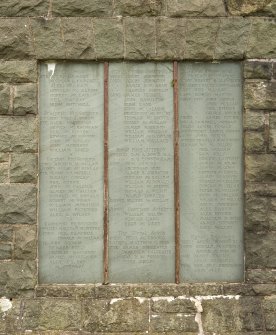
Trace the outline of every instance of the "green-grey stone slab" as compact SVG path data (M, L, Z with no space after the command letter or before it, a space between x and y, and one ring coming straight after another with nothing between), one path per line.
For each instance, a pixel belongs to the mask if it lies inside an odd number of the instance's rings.
M179 107L180 119L180 197L181 219L181 275L182 281L200 282L221 281L243 281L243 161L242 148L243 144L242 135L242 84L241 65L232 63L212 64L180 63L180 103Z
M109 67L109 232L110 282L174 282L174 250L175 246L174 229L174 204L173 125L173 110L172 63L112 63Z
M39 282L44 283L78 283L101 282L103 269L103 64L88 64L58 63L54 66L42 64L40 70L40 92L39 101L40 123L40 191L39 229Z

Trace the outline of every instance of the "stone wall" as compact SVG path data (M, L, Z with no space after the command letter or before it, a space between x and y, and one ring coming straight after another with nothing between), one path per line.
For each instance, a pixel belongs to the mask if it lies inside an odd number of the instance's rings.
M276 87L276 0L48 0L3 0L0 4L0 204L0 298L0 334L25 334L80 335L100 333L105 334L147 334L224 335L229 334L276 335ZM244 62L244 108L245 197L245 281L241 283L186 284L104 285L39 285L37 279L37 199L38 149L37 68L39 60L199 60L204 61L235 60Z

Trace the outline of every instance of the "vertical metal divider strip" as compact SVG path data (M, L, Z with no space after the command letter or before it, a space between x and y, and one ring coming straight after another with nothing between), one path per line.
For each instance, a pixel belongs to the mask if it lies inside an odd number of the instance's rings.
M178 76L178 62L174 60L173 67L173 79L174 101L174 189L175 221L175 283L178 284L180 283L180 212L179 189L179 104L178 99L179 95Z
M104 284L107 284L109 275L108 270L108 83L109 67L109 63L105 61L104 66Z

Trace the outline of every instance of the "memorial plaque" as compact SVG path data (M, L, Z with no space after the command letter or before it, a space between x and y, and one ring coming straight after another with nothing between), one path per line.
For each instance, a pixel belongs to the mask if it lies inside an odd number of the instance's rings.
M133 63L114 63L109 65L109 232L110 282L174 282L175 247L174 226L174 202L173 113L172 63L145 63L141 64Z
M59 63L55 64L42 64L40 71L40 96L39 100L41 125L40 130L40 206L39 253L39 280L43 283L76 283L101 282L103 270L103 65L97 64L89 64Z
M239 64L228 63L218 64L211 64L181 63L180 68L180 104L179 108L180 118L180 194L181 220L181 275L182 281L200 282L217 281L239 281L243 279L243 189L242 128L242 93L241 68Z

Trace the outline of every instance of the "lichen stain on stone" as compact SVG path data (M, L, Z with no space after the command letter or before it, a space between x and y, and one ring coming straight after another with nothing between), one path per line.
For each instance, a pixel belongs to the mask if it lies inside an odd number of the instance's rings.
M5 313L6 312L12 308L12 302L8 299L6 297L2 297L0 300L0 306L1 312Z
M52 78L55 72L56 63L47 63L48 71L49 72L51 72L50 76L50 80Z

